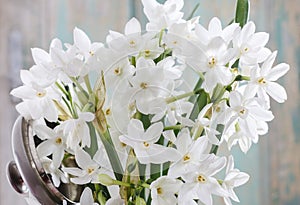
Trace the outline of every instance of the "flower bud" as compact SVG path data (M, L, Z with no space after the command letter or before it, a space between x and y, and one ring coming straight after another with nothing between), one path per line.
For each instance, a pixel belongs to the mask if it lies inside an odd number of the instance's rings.
M106 174L100 174L98 177L99 183L101 183L103 185L108 186L116 184L113 182L116 180L114 180L109 176Z

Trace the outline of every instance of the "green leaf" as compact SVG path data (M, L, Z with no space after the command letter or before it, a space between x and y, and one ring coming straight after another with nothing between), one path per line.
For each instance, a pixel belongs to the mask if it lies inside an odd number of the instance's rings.
M241 28L242 27L246 24L248 20L249 6L249 1L247 0L237 0L236 9L236 11L235 22L240 24Z
M195 13L198 9L200 5L200 3L197 3L196 5L189 16L188 16L187 20L189 20L193 18Z
M202 91L198 96L194 105L190 118L191 120L195 120L198 116L198 115L203 108L204 106L208 104L208 94L206 92Z
M106 199L103 193L103 191L99 191L101 192L98 192L97 199L100 204L101 205L105 205L106 203Z
M88 149L88 147L86 147L83 149L92 157L94 156L98 149L97 135L95 131L95 129L92 123L90 122L87 123L89 128L91 140L91 145Z
M218 130L219 132L221 133L215 136L220 140L225 127L223 124L218 124L217 127L217 132ZM217 145L213 145L210 151L210 153L216 154L218 150L219 146Z

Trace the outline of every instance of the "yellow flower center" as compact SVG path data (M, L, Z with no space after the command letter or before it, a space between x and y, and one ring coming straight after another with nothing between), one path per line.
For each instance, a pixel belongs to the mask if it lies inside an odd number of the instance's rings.
M205 176L204 176L200 174L200 175L197 176L197 181L200 183L205 183L206 181L206 180Z
M63 141L61 137L57 137L55 140L55 142L57 145L61 145Z
M188 154L184 155L183 160L184 162L189 161L191 157L189 156L191 155Z
M149 147L151 145L147 142L143 142L143 144L145 147Z
M216 65L217 61L218 60L214 57L211 57L208 62L208 66L211 68L212 68Z
M157 190L157 194L160 195L164 192L163 191L161 187L159 187L155 190Z
M118 67L114 69L114 74L118 76L122 73L122 69Z
M36 96L41 98L45 96L46 95L46 91L38 91L36 94Z
M105 111L105 113L107 116L111 115L111 109L109 108L108 107Z
M143 81L140 85L140 86L142 89L146 89L148 86L148 84L144 82Z
M95 169L93 168L88 168L87 171L88 174L92 174L93 173Z
M151 53L151 51L149 50L145 50L144 53L145 53L145 57L149 57Z
M265 77L264 79L263 77L259 79L258 82L260 84L266 84L266 82Z
M135 47L136 46L136 42L134 40L130 40L129 43L130 47Z
M92 56L96 55L95 54L94 52L90 51L89 50L89 54Z

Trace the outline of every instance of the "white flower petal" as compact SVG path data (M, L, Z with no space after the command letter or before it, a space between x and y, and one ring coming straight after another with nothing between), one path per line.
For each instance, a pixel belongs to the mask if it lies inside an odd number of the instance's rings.
M259 32L254 34L253 34L252 38L246 43L249 43L249 45L253 45L261 47L264 47L267 43L269 40L269 34L264 32Z
M215 17L211 19L209 23L208 29L211 34L216 34L221 33L222 29L221 21L216 17Z
M90 188L86 187L82 193L82 194L80 198L80 205L93 205L94 203L94 201L92 192Z
M140 33L141 31L141 25L139 21L135 18L134 17L130 19L127 23L125 27L125 32L124 30L125 35L134 34Z
M80 29L76 27L73 32L74 40L74 44L78 47L80 51L85 52L89 52L91 44L91 42L88 36Z
M54 152L56 148L54 144L49 140L47 140L38 145L37 150L37 152L40 158L48 156Z
M36 97L36 91L30 87L28 86L23 85L23 86L18 87L14 89L10 92L10 94L16 97L23 99L31 99L35 97Z
M50 57L50 55L45 51L39 48L32 48L31 50L33 59L36 64L39 65L43 65L43 63L48 62L51 60Z
M282 63L277 65L273 68L272 68L266 77L267 77L267 80L271 81L275 81L277 80L284 75L289 71L290 67L289 65L285 63Z
M142 137L144 133L144 129L143 125L141 121L136 119L132 119L131 121L130 119L130 122L128 126L128 137L133 138L135 138L139 140L143 140Z
M265 88L266 91L270 96L271 97L276 101L280 103L283 103L287 98L287 94L284 87L283 87L277 83L273 82L268 82Z
M43 140L48 139L50 139L56 136L56 135L55 131L51 129L45 125L41 125L39 124L35 126L34 127L34 131L39 138Z
M143 137L145 140L145 141L154 143L155 142L158 140L161 135L162 132L164 127L163 126L162 122L159 122L152 124L146 131Z
M93 164L92 160L89 154L87 153L82 149L78 148L75 153L75 158L76 162L80 168L84 169L88 167L89 165Z
M93 113L89 112L82 112L78 114L80 120L83 120L87 122L90 122L94 120L95 116Z

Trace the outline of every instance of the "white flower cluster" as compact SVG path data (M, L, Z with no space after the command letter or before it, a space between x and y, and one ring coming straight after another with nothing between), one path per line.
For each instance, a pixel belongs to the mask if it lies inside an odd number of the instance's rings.
M34 120L34 132L42 141L37 147L38 154L45 166L45 170L50 173L55 186L70 182L83 185L97 185L101 183L109 188L106 196L99 194L99 186L93 190L86 188L79 203L86 205L101 203L112 204L124 204L124 200L140 204L167 205L182 204L212 204L212 194L222 197L227 205L231 205L231 200L239 201L233 189L247 182L249 175L234 168L233 156L216 156L218 146L225 145L230 149L238 143L242 151L246 153L253 143L257 143L259 136L268 133L268 123L274 117L270 109L270 97L281 104L288 98L285 89L275 81L288 72L289 66L283 63L273 66L277 52L271 52L266 46L270 36L263 32L255 32L255 24L249 21L242 28L235 22L223 28L219 19L215 17L210 22L207 30L199 22L199 16L185 21L182 14L183 0L168 0L162 5L153 0L142 0L145 13L149 21L146 26L146 32L142 32L141 25L137 19L133 18L126 24L124 34L110 30L105 43L92 43L86 34L78 28L74 28L74 44L62 44L59 39L53 39L48 52L38 48L31 49L35 65L28 70L21 70L21 78L24 85L13 90L11 94L24 100L15 107L27 120ZM112 156L119 160L123 173L117 173ZM64 161L70 157L75 157L77 167L71 167ZM113 181L107 185L100 176L106 176ZM99 77L93 90L90 81L95 81L95 75ZM186 77L192 74L197 81L194 85L191 79ZM55 128L49 128L49 122L56 123ZM126 180L126 175L132 175L131 180ZM94 201L92 195L101 196ZM114 148L108 150L107 142ZM125 186L127 194L121 194ZM223 178L218 178L224 169ZM66 173L71 175L70 179L66 177ZM119 174L124 178L118 178Z

